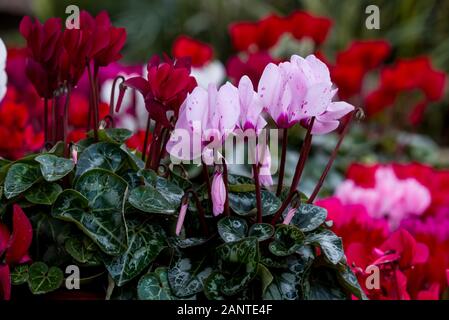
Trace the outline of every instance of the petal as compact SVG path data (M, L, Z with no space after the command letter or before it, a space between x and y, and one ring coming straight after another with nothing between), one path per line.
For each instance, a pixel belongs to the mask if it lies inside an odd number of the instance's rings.
M301 112L304 117L309 117L316 116L320 115L325 112L331 103L332 95L333 94L331 89L327 84L319 83L321 84L316 84L310 87L308 90L304 104L301 107Z
M128 79L124 82L124 86L125 85L139 91L144 97L147 95L150 89L148 81L142 77L134 77L129 79Z
M315 135L320 135L329 133L333 131L339 127L340 122L335 120L329 121L321 121L321 118L316 118L312 129L311 133Z
M6 226L6 225L0 223L0 256L2 256L2 255L6 249L10 238L10 234L8 229Z
M6 263L10 264L19 263L20 261L27 253L32 241L33 232L31 224L28 218L23 211L18 205L14 205L13 220L13 230L12 235L10 239L9 245L6 252L5 259Z
M6 264L0 264L0 300L10 300L11 291L11 287L10 270L8 265Z
M342 101L340 102L334 102L330 103L325 113L324 113L320 116L320 120L337 120L343 117L350 112L354 110L354 106L348 103Z
M219 127L215 129L219 129L223 135L227 135L229 132L234 130L240 115L239 93L237 88L229 82L221 87L218 93L216 106L217 108L215 117L219 117Z
M281 93L282 80L280 70L278 66L270 62L265 68L260 79L258 87L258 93L261 98L263 103L263 107L267 109L271 115L271 110L277 107L277 103L280 97Z
M204 130L207 120L209 116L209 100L208 92L204 89L200 87L196 87L188 96L185 102L185 118L188 122L188 123L191 128L194 124L196 128L201 127L200 129Z
M320 60L314 55L309 55L305 59L311 68L315 77L315 81L321 83L331 84L331 82L330 73L328 68L325 63L324 63Z

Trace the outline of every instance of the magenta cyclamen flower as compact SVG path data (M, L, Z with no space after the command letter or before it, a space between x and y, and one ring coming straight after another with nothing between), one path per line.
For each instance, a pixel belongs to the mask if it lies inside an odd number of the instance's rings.
M214 216L217 216L224 212L224 206L226 199L226 190L225 185L223 179L222 173L216 172L214 175L211 188L212 195L213 211Z
M315 117L316 118L312 133L315 134L324 134L335 130L339 124L339 119L353 110L353 106L345 102L331 102L337 90L332 87L329 70L326 65L313 55L303 58L293 54L290 61L281 63L278 65L271 63L265 68L258 86L258 92L268 113L271 115L279 128L288 128L300 122L307 125L310 118Z

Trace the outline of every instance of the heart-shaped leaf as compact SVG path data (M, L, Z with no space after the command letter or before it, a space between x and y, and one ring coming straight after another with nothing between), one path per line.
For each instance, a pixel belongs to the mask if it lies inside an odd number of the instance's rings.
M257 276L259 279L261 283L262 287L262 295L264 295L266 291L273 281L273 276L267 267L262 264L259 263L258 268Z
M75 187L78 191L72 190L66 190L60 194L53 206L52 212L53 216L66 221L73 222L88 236L99 246L101 250L110 255L117 255L124 251L127 247L127 240L126 227L123 215L124 213L124 200L126 196L127 189L127 185L125 181L113 173L100 169L93 169L82 175L78 180Z
M274 235L275 229L271 224L267 223L255 223L250 227L248 235L251 237L255 237L260 241L264 241L270 238Z
M170 203L176 203L178 207L184 194L184 191L176 184L162 177L157 175L154 171L150 170L142 170L137 174L143 177L147 185L149 185L157 189L164 198Z
M226 279L221 288L221 292L226 295L233 295L245 288L252 279L256 276L260 257L257 238L251 237L236 242L226 243L217 247L216 252L218 260L218 268L220 272Z
M43 177L47 181L51 182L59 180L65 176L73 170L75 166L74 162L70 159L61 158L51 154L45 154L37 157L35 159L40 165L40 169Z
M277 225L274 237L274 241L270 243L269 248L271 253L277 256L287 256L292 254L302 246L304 242L305 237L300 229L292 225L282 225Z
M280 273L275 273L273 276L273 280L269 286L268 286L266 291L263 297L264 300L295 300L299 299L299 295L296 286L298 280L294 274L290 272L284 272Z
M52 205L55 201L62 190L61 186L55 183L51 183L41 182L43 183L36 184L26 192L25 196L26 200L34 204L48 205Z
M170 289L167 278L168 276L167 269L160 267L155 270L155 272L147 274L141 277L138 283L137 288L137 292L139 300L171 300L175 298L171 294Z
M106 129L98 130L98 137L100 141L101 141L118 144L122 144L131 137L133 133L130 130L121 128L108 128ZM88 134L89 138L94 136L92 131L91 130Z
M297 210L293 218L292 219L291 224L297 226L301 231L305 232L309 232L314 230L324 223L327 216L327 210L321 207L310 204L301 203L300 207ZM285 212L284 218L286 214Z
M117 172L126 162L129 156L116 144L104 142L99 142L88 147L82 152L77 163L76 176L80 176L89 170L97 168L105 169L113 172Z
M178 297L186 297L191 296L203 290L203 285L204 281L212 272L212 268L206 265L205 258L198 260L192 260L189 258L185 257L177 260L174 266L168 270L168 280L173 293Z
M29 268L28 275L28 284L30 289L33 294L44 294L55 290L59 288L63 281L64 277L63 273L60 269L56 267L52 267L48 268L46 264L42 262L34 262Z
M311 244L320 247L325 256L332 264L336 264L343 258L344 254L342 242L342 239L329 230L326 229L316 233L308 234L305 240L307 244Z
M357 278L349 266L345 265L344 267L343 265L343 270L340 270L337 275L339 281L342 286L348 290L355 296L360 299L364 300L368 299L366 295L360 285Z
M206 243L209 239L205 238L191 238L181 239L178 237L174 238L171 239L171 240L173 244L182 249L190 248L193 247L200 246Z
M247 223L244 219L236 217L232 217L228 216L230 217L225 217L219 220L217 224L218 232L221 238L226 242L232 242L237 241L245 237L248 229Z
M256 197L255 193L251 192L242 192L234 193L230 192L229 195L229 204L232 210L239 215L244 216L256 215ZM281 201L272 193L266 190L262 190L261 193L262 206L263 216L267 216L275 214L281 205Z
M221 273L217 272L213 272L205 281L204 286L204 293L209 300L224 300L224 298L221 292L221 288L224 283L225 283L226 279Z
M159 254L167 246L165 232L159 225L151 224L147 222L143 223L137 221L127 220L128 230L128 248L121 255L114 257L105 257L104 262L106 267L117 285L121 286L140 274Z
M7 199L9 199L20 194L24 192L33 186L39 179L41 177L40 172L38 167L24 163L16 163L11 166L6 175L4 186L4 194Z
M97 266L101 264L101 260L99 258L99 253L97 245L89 238L85 237L80 238L74 237L70 237L65 243L65 249L77 262L87 266Z
M175 213L178 209L181 201L178 196L174 197L167 196L167 195L162 193L162 191L157 189L152 186L148 185L146 186L141 186L134 189L130 192L128 199L129 203L134 207L144 212L148 213L171 214Z
M20 285L27 282L29 277L29 266L25 264L21 265L19 265L14 267L11 271L11 283L14 285Z

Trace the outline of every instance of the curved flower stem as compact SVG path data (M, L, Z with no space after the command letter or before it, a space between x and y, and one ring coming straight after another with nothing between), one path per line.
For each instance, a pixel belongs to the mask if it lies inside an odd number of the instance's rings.
M209 236L209 232L208 227L206 222L204 209L199 198L197 194L194 190L190 190L190 195L191 193L193 197L198 211L199 220L203 230L204 235L207 237Z
M222 163L223 167L223 183L224 181L226 195L224 207L224 212L225 216L230 216L229 201L228 174L228 170L225 158L223 157Z
M146 155L148 147L148 143L150 132L150 127L151 119L149 114L148 116L146 128L144 142L142 152L142 161L145 161L146 157Z
M339 139L333 151L323 172L320 178L318 183L315 187L310 197L307 202L309 204L313 203L321 188L329 172L338 153L340 147L345 137L349 130L350 124L352 122L354 115L354 110L350 115L349 119L347 121L344 125L342 132L340 135Z
M257 215L257 223L262 223L262 209L261 190L259 178L259 164L257 163L253 164L253 168L255 184L256 201Z
M308 127L306 135L301 149L300 156L298 160L294 175L288 196L283 202L281 206L273 218L271 222L272 225L276 224L282 214L288 206L292 199L299 184L305 165L307 159L310 152L311 147L312 137L311 131L316 117L312 117Z
M281 154L280 169L279 173L278 184L276 194L279 197L282 191L283 186L283 182L285 170L286 155L287 151L288 137L288 129L284 128L282 130L282 149Z

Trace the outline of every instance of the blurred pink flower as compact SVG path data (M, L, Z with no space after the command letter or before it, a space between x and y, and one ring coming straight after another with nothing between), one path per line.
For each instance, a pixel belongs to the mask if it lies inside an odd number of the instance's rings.
M375 185L371 188L366 188L358 186L351 180L344 181L337 189L335 195L345 204L363 204L372 217L379 218L386 216L393 228L397 227L402 220L410 216L418 216L423 214L429 206L431 202L431 195L428 189L413 178L409 178L402 180L398 179L391 167L378 168L375 174Z

